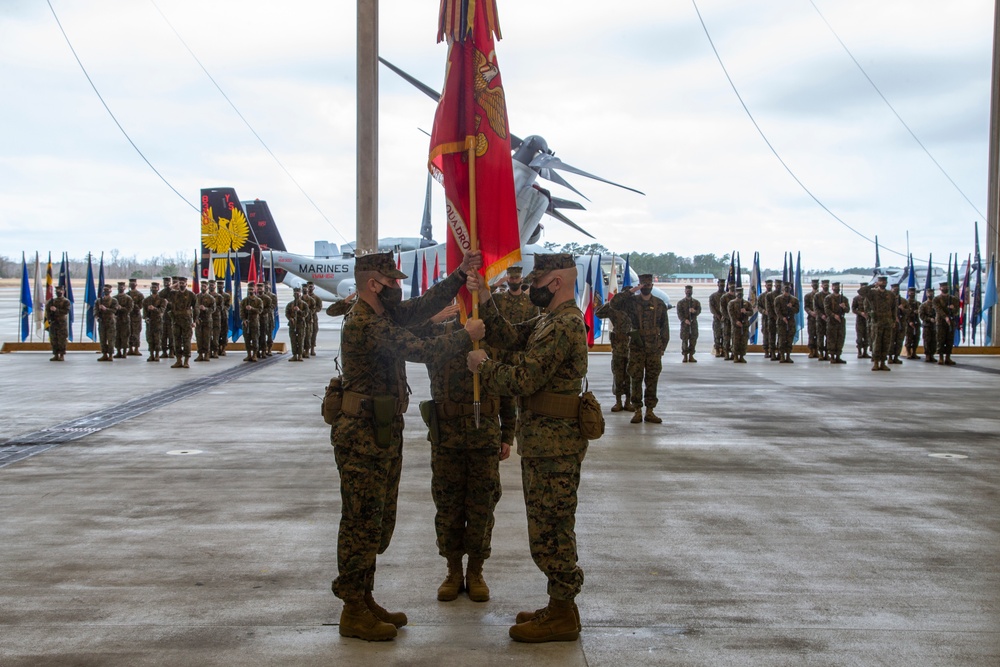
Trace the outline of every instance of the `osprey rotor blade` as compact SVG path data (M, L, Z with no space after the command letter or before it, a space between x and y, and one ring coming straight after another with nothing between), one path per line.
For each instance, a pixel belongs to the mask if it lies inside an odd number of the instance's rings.
M587 210L583 205L573 201L550 196L550 203L552 208L558 208L580 210Z
M638 190L603 178L589 173L562 162L562 160L554 155L546 153L541 153L532 159L530 166L543 170L562 170L596 180L624 189L646 196L645 193ZM543 175L548 180L558 181Z
M596 237L595 237L574 222L551 206L550 206L546 213L559 220L569 226L580 232L588 237L596 240Z

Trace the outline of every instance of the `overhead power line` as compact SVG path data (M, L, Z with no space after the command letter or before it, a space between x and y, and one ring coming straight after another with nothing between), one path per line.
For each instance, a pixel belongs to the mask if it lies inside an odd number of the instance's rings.
M751 122L767 146L782 166L791 177L810 198L840 224L856 235L874 245L876 241L853 227L837 215L829 208L809 189L784 160L770 141L753 115L736 86L713 40L697 4L697 0L692 0L696 13L710 45L733 91ZM907 254L880 244L879 248L904 258L908 258ZM926 260L915 260L914 261L926 262Z
M348 240L331 221L290 172L282 163L225 92L158 6L155 0L150 0L154 7L204 73L270 156L296 186L314 208L333 230L347 243Z
M183 201L200 214L200 209L184 197L155 167L137 146L113 113L84 66L61 23L55 10L50 0L46 0L56 22L63 36L73 55L98 98L118 128L129 143L155 174Z

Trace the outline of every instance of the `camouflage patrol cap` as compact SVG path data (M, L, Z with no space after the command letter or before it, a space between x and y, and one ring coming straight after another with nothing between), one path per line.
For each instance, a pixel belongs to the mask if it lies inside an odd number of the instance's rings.
M373 253L357 257L355 264L355 273L372 271L377 272L387 277L395 279L406 279L407 275L397 269L391 252L384 253Z
M104 291L109 292L114 288L109 284L105 284L104 289Z
M569 253L555 253L551 254L541 254L535 255L534 266L532 271L525 277L525 281L530 282L536 281L542 276L554 270L558 270L575 268L576 264L573 255Z
M951 284L947 281L944 281L939 283L939 287L949 287L950 285Z
M830 284L830 280L828 279L824 279L820 281L822 282L821 283L825 285Z
M507 277L521 277L523 268L520 266L511 266L506 269Z
M297 286L295 287L293 287L293 293L297 293L301 292L301 288Z
M833 286L841 286L841 282L837 281L835 281L830 284Z
M913 292L915 295L916 291L916 287L908 287L907 291L908 293Z
M879 282L887 282L888 280L888 276L886 275L880 275L875 279Z
M248 281L248 286L256 286L257 283L254 281Z
M773 285L774 281L771 279L767 279L763 282L765 282L765 285Z
M117 284L119 287L123 287L127 284L123 281L118 281Z
M693 290L693 285L688 284L684 286L685 291L686 290Z
M223 279L216 279L215 282L218 285L223 285L225 284L225 280Z
M726 282L726 280L721 278L717 280L718 285L720 286L724 286Z
M818 285L820 282L820 280L818 279L812 279L811 282L812 285Z
M155 281L153 281L150 283L150 287L153 288L157 288L159 287L159 283Z
M131 284L136 284L137 282L137 278L130 278L128 282Z
M653 274L649 273L643 273L638 276L640 282L653 282Z
M203 285L207 286L209 282L206 278L205 280L201 280L201 285Z
M186 284L187 280L187 277L185 276L178 276L174 278L174 281L185 282Z

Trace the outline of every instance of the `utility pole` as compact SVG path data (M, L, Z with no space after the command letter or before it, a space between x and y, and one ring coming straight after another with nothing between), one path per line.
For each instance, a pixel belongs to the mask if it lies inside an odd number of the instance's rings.
M357 0L357 185L356 252L360 254L377 251L378 224L378 0Z

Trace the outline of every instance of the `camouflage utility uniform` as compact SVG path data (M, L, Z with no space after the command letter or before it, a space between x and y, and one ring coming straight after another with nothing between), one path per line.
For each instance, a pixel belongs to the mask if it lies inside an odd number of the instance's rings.
M610 340L612 351L613 392L616 398L616 403L611 411L618 412L631 405L631 383L628 372L630 333L632 329L632 320L628 314L620 310L612 308L610 300L598 308L595 313L597 317L609 320L612 325Z
M66 350L69 332L69 315L72 304L63 294L62 290L58 290L56 296L46 302L44 309L44 317L48 325L48 331L53 357L49 360L56 361L63 361Z
M694 356L699 334L697 318L701 313L702 309L700 301L696 299L688 292L692 291L686 289L685 297L677 302L676 309L680 325L681 350L684 362L696 362Z
M142 301L141 315L145 321L146 338L149 354L147 361L157 362L160 357L164 313L168 304L160 294L156 283L151 284L151 294Z

